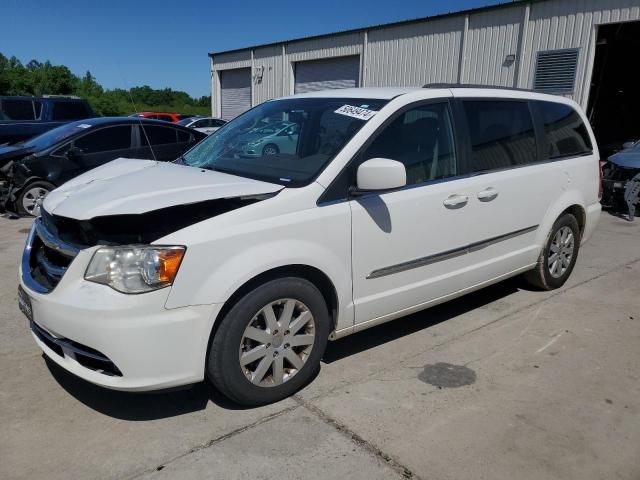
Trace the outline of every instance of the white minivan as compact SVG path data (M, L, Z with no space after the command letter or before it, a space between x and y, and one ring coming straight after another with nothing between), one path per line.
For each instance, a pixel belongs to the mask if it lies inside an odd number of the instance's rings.
M121 158L75 178L48 195L28 237L20 268L19 306L29 319L34 338L49 359L87 381L117 390L144 391L180 386L208 379L225 395L243 405L267 404L293 394L310 380L318 368L328 341L398 318L521 273L540 290L563 286L575 264L580 246L592 235L600 213L599 155L589 123L576 103L565 98L518 90L437 85L423 88L365 88L314 92L266 102L231 121L173 163ZM261 135L274 135L270 125L293 125L278 132L294 147L285 151L264 151Z

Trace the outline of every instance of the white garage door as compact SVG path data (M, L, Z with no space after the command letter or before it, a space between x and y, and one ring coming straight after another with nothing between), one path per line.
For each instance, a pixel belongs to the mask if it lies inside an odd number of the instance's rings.
M359 82L359 55L300 62L295 63L295 93L302 93L320 90L357 87Z
M251 68L241 68L239 69L225 70L220 72L221 96L221 117L226 120L232 119L251 108Z

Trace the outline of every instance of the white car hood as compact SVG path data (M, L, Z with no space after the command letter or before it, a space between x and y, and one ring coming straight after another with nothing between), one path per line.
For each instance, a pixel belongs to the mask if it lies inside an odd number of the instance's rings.
M210 200L274 193L284 188L283 186L213 171L176 164L145 160L120 158L90 171L71 180L47 195L43 204L45 210L49 213L79 220L86 220L100 216L126 214L139 214L176 205L181 205Z

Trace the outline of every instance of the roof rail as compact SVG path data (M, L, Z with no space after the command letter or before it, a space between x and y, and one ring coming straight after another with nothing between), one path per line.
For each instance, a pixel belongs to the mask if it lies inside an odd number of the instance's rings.
M486 85L472 84L450 83L430 83L425 85L421 88L468 88L491 89L508 90L529 92L533 92L534 90L522 88L499 86Z
M81 97L74 95L54 94L45 94L40 97L45 98L62 98L77 99L81 99Z

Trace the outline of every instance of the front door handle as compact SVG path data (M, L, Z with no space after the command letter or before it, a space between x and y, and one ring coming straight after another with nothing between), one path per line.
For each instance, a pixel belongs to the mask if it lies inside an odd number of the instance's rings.
M468 196L465 195L453 194L443 201L443 205L447 208L451 209L455 209L460 208L464 206L468 203Z
M498 191L491 187L489 187L484 190L480 191L477 195L477 197L480 201L484 202L488 202L494 200L498 195Z

